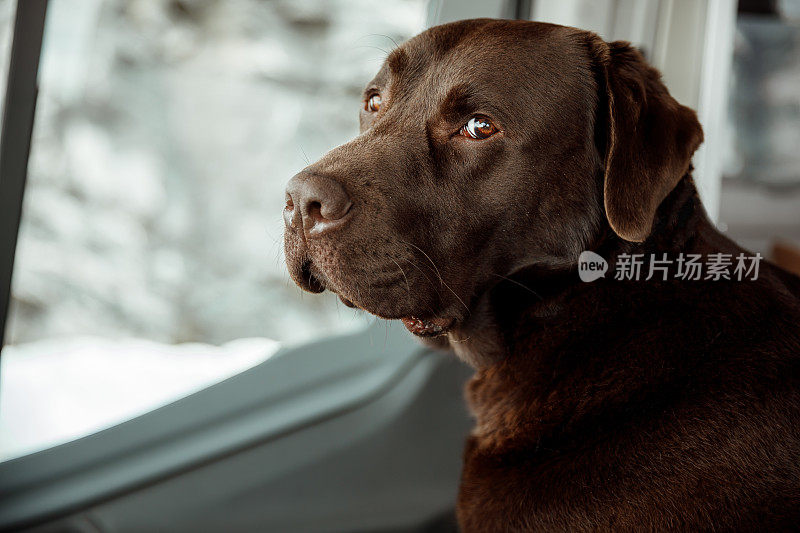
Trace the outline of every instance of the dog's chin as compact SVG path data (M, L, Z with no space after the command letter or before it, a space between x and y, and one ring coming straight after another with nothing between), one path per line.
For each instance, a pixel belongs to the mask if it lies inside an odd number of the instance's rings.
M409 331L416 336L427 338L445 335L454 325L457 320L453 317L415 311L412 307L406 308L400 308L396 305L406 299L393 294L395 287L389 285L385 297L379 297L375 302L366 302L350 296L347 290L341 290L322 272L318 270L312 262L306 261L299 265L293 277L296 283L303 289L309 292L318 293L328 290L336 294L344 305L350 308L361 309L380 318L391 320L400 320ZM406 292L407 287L398 287Z
M346 306L350 308L360 308L374 315L388 320L399 319L408 330L417 337L434 337L445 335L453 325L456 319L447 317L428 317L424 318L412 313L392 312L382 311L378 307L370 309L371 306L360 306L340 294L338 299Z
M393 312L388 312L375 308L370 309L371 306L360 306L343 296L339 295L340 299L345 306L352 308L360 308L378 317L390 320L399 319L408 330L417 337L434 337L445 335L455 322L455 318L445 317L423 317L413 313Z

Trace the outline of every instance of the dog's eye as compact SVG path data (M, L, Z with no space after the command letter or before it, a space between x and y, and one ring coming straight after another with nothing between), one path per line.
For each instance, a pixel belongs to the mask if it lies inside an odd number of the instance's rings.
M488 118L477 116L472 118L463 126L459 132L459 134L472 139L482 140L490 137L499 131L498 129Z
M377 112L380 108L382 101L380 94L373 94L368 100L365 107L366 110L372 112Z

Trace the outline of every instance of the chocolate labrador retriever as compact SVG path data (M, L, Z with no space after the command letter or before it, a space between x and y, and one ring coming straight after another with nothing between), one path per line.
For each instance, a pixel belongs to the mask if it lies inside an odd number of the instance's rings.
M546 23L473 19L432 28L394 50L364 92L360 135L303 170L288 183L285 212L285 256L293 280L309 292L334 291L347 304L387 319L400 319L412 333L453 351L477 370L465 393L477 423L467 443L457 513L463 531L718 530L795 529L800 520L800 279L758 259L716 231L703 210L692 178L690 159L704 137L695 112L673 100L654 69L627 42L606 43L593 33ZM595 282L581 281L581 271L595 271Z

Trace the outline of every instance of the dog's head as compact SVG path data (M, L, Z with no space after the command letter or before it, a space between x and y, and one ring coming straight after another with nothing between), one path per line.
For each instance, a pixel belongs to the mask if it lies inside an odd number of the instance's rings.
M285 247L287 264L294 281L310 292L335 291L344 302L385 318L401 319L412 332L421 335L438 335L466 318L477 296L502 279L525 267L572 268L582 250L589 249L608 227L626 241L644 241L650 233L658 206L685 173L703 134L693 111L676 103L655 72L628 43L606 43L590 32L542 23L474 19L431 28L393 51L363 93L359 137L333 150L292 178L287 188Z

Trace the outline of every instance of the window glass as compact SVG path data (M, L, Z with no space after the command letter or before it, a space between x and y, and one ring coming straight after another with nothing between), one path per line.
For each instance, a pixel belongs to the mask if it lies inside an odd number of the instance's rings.
M720 227L733 239L746 248L761 253L790 271L798 267L791 261L800 249L800 109L800 0L781 0L777 2L747 2L741 4L736 23L728 112L729 126L724 177L721 190Z
M733 65L734 81L731 85L730 114L734 134L733 147L729 154L728 177L757 183L779 189L797 188L800 184L800 152L797 148L800 144L800 23L800 0L779 2L780 8L777 13L769 15L748 13L740 14L736 26L737 33Z
M308 0L50 0L40 70L40 88L12 292L11 312L0 374L0 460L84 435L148 410L265 360L282 344L297 343L363 328L369 319L342 306L330 295L306 296L287 278L282 253L284 186L293 174L331 148L357 135L361 91L392 46L423 29L426 1Z

